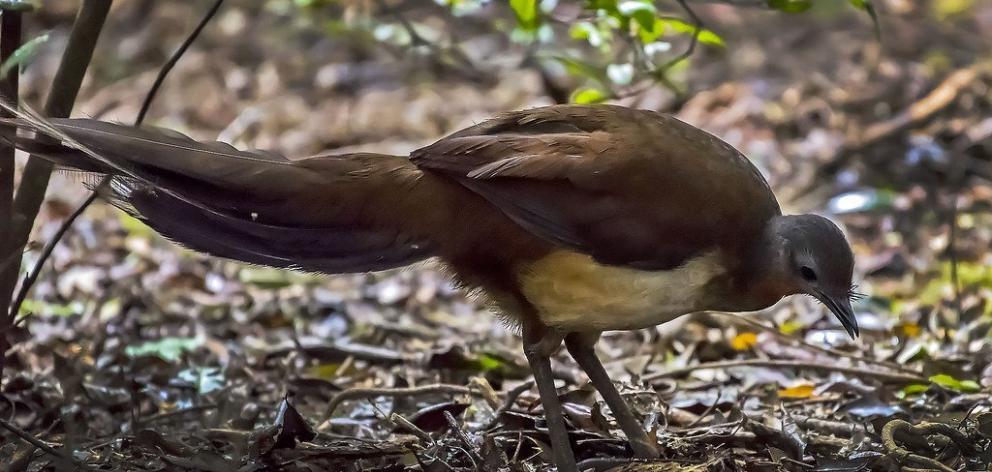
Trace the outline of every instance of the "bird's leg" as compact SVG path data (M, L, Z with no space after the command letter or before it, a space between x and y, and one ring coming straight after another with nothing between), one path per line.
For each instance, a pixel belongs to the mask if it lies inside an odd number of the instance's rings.
M569 472L577 470L575 459L572 452L562 408L556 392L550 361L550 357L561 343L561 335L538 323L526 323L523 328L523 339L524 351L532 370L539 393L549 431L554 461L559 472Z
M641 458L658 458L658 453L655 443L649 439L641 423L636 419L629 406L623 399L610 378L595 352L594 346L599 337L598 333L592 335L585 333L569 333L565 338L566 347L572 356L588 376L593 385L599 392L610 409L629 441L636 457Z

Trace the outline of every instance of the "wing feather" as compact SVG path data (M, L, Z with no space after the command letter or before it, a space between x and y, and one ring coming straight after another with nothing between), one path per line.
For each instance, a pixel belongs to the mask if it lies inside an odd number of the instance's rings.
M764 179L743 155L710 134L670 117L656 113L611 106L554 106L504 114L411 153L411 160L421 168L448 175L487 200L528 231L555 244L592 255L599 262L649 269L671 269L715 245L732 245L763 227L763 223L780 210ZM703 214L699 208L712 208Z

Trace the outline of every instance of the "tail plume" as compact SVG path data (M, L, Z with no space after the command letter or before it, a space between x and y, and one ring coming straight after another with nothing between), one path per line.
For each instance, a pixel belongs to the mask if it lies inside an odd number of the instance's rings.
M221 142L200 142L173 131L150 127L134 127L87 119L46 119L29 110L19 110L0 104L18 117L0 122L34 131L34 136L18 136L9 144L52 162L55 166L111 176L105 196L109 201L174 241L195 250L248 263L326 273L374 271L406 265L433 255L432 244L417 227L404 227L404 222L423 220L428 225L441 208L423 200L423 173L403 157L367 153L317 156L295 160L267 151L242 151ZM411 219L409 212L421 213Z

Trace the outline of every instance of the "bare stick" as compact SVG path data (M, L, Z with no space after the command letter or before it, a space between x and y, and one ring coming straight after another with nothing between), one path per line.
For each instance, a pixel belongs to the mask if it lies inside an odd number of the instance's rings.
M198 37L207 25L219 10L225 0L216 0L209 10L205 14L198 24L181 45L161 68L152 86L146 95L141 108L135 120L135 126L139 125L143 122L152 102L156 96L158 91L168 74Z
M483 429L488 430L492 429L496 427L502 415L507 411L511 409L520 395L534 387L535 383L533 380L529 380L508 391L501 406L495 410L492 421Z
M644 375L643 380L648 381L661 378L678 377L699 370L724 369L736 367L759 367L804 369L828 372L838 372L862 378L874 379L886 382L900 384L929 383L928 379L923 376L892 372L887 372L849 367L788 360L749 359L745 360L724 361L705 363L687 367Z
M411 422L401 415L393 412L389 417L389 420L395 424L407 430L422 441L428 445L432 445L434 442L430 435L422 429Z
M985 60L955 71L949 75L929 93L913 103L889 119L862 127L862 131L848 138L848 142L835 151L832 157L823 165L818 168L814 177L807 184L785 200L794 201L818 188L821 182L827 182L847 166L858 153L928 121L957 101L964 91L975 81L992 75L992 61Z
M48 454L65 461L73 463L77 467L87 470L92 470L92 469L49 445L11 423L0 418L0 426L34 446Z
M143 419L139 419L136 423L142 426L191 413L203 412L218 408L216 404L204 404L157 414Z
M98 39L111 5L111 0L83 0L71 30L63 56L52 82L49 95L45 102L44 116L63 118L69 116L91 59ZM14 203L15 221L12 221L9 236L0 252L4 254L18 252L27 244L34 221L41 207L53 167L51 163L43 159L31 156L24 168ZM13 293L16 277L12 279L0 281L0 291ZM19 271L20 265L16 262L9 270Z
M0 227L7 229L0 236L0 259L4 259L0 267L0 383L2 383L2 375L6 361L6 352L8 348L8 334L13 325L13 315L7 315L11 300L11 290L5 290L17 280L18 268L7 269L22 252L18 250L11 250L7 257L4 251L11 243L6 240L13 239L8 229L14 226L15 216L13 207L16 167L14 146L4 146L0 151ZM0 63L6 64L21 46L22 40L22 15L21 11L5 10L0 16ZM0 99L16 105L19 91L19 67L15 66L6 77L0 78ZM16 127L4 128L0 132L5 135L4 140L13 140L17 133ZM0 117L14 116L4 110Z
M477 468L484 462L476 449L476 448L470 441L453 416L449 411L444 411L443 414L449 426L459 440L464 446L467 454Z
M943 472L952 472L956 470L934 459L916 454L898 445L895 438L896 434L925 435L941 435L949 438L965 451L971 450L968 439L960 432L948 425L936 423L922 423L915 426L903 420L896 419L886 423L882 431L883 444L887 452L901 464L912 464Z
M686 59L692 55L698 43L698 39L701 32L704 27L704 24L691 8L686 4L685 0L675 0L686 13L692 21L694 28L690 43L688 47L683 53L667 62L655 71L662 74L676 64Z
M30 272L26 275L11 310L11 317L16 316L29 291L36 282L45 263L66 233L78 218L98 197L102 189L107 186L112 179L109 175L104 177L87 198L62 224L56 233L45 245L37 261ZM152 86L146 95L135 121L135 126L140 125L144 120L148 111L162 84L169 73L221 7L224 0L216 0L212 7L206 13L199 23L181 45L161 68Z

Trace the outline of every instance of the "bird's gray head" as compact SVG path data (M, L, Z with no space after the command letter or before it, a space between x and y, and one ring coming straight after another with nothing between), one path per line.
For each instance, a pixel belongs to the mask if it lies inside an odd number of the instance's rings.
M766 241L770 246L772 263L771 274L779 291L785 291L782 295L797 294L807 294L813 296L829 308L852 337L857 337L859 330L851 305L853 268L854 260L850 247L841 230L831 220L815 215L777 216L769 224Z

